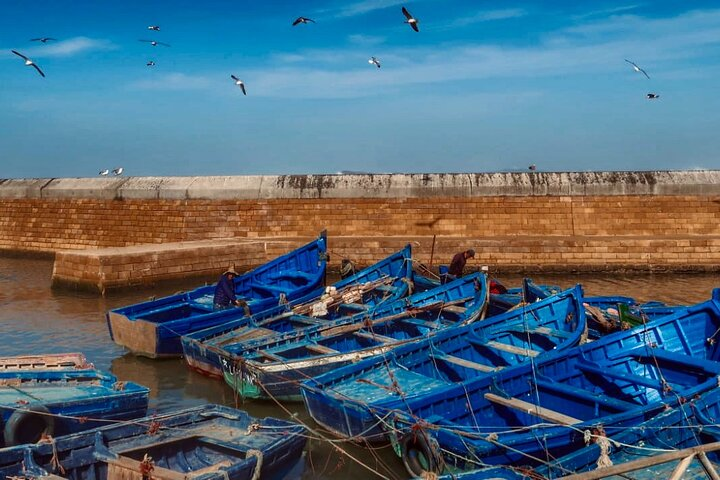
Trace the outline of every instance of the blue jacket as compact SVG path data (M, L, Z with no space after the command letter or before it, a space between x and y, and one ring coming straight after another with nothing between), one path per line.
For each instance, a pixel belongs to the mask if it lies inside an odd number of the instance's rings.
M232 304L236 301L236 297L234 289L234 281L230 279L225 275L222 274L215 288L214 299L214 304L222 306L228 306Z

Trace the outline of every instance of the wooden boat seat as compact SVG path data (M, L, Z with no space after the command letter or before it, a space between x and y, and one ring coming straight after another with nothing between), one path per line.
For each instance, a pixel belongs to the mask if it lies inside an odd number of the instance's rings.
M626 411L638 407L638 405L628 402L603 395L599 395L580 388L546 379L536 378L535 383L538 388L555 392L572 397L585 400L589 400L601 405L616 409L620 411Z
M306 347L309 351L321 354L339 354L340 352L336 350L326 346L318 344L310 344L306 345Z
M303 323L309 325L325 325L328 323L327 320L320 320L314 317L307 316L303 315L295 314L290 317L290 321L295 322Z
M417 318L406 318L401 320L402 322L426 328L437 329L437 323L432 321L424 320Z
M502 369L505 367L493 367L482 364L444 353L439 352L430 354L430 358L453 364L487 373L494 372Z
M483 344L490 348L503 351L514 354L524 356L530 357L534 357L538 356L541 352L534 350L515 346L495 341L488 341Z
M267 352L263 350L257 350L257 353L262 357L266 359L270 360L274 362L284 362L284 359L274 354Z
M515 398L507 398L491 393L485 393L484 398L491 402L521 411L527 414L561 425L572 425L582 423L582 420L554 411L544 407L540 407L528 402Z
M442 308L443 311L448 311L454 313L460 314L464 314L466 312L467 308L456 305L450 305Z
M141 462L132 458L120 455L116 458L105 456L100 460L108 465L108 473L107 478L114 480L140 480L142 476ZM187 480L186 474L176 471L157 466L153 467L153 475L164 480Z
M639 385L654 389L662 392L665 388L665 385L659 380L646 377L629 373L624 373L618 372L610 368L579 361L577 364L577 368L581 371L602 376L600 377L620 380L632 384Z
M370 333L366 332L359 331L354 333L356 336L385 343L389 343L396 342L396 339L377 334Z
M500 329L514 332L536 334L565 339L569 338L573 334L570 332L561 330L553 329L546 327L540 326L528 329L525 329L522 325L518 325L513 327L505 327Z
M670 351L660 348L648 348L642 347L610 356L611 359L616 360L629 357L656 359L661 363L666 362L675 364L691 366L710 374L719 374L716 362L711 361L677 352Z

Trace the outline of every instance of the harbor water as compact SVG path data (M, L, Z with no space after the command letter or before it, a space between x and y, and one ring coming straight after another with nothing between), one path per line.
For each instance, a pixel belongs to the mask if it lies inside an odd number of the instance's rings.
M276 404L272 402L256 401L242 403L222 381L209 379L189 370L182 359L152 360L130 355L110 340L105 320L107 310L196 287L197 281L181 285L139 288L103 297L92 294L50 289L52 261L22 258L0 258L0 356L70 352L83 352L98 368L110 371L122 380L140 383L151 389L150 413L210 403L237 406L256 416L292 417L315 428L301 403ZM708 299L713 288L720 287L720 277L715 274L580 274L576 275L539 275L532 277L536 283L558 285L564 288L581 283L587 295L621 295L634 297L640 301L658 300L671 304L692 304ZM311 431L305 454L300 463L288 473L287 478L327 479L350 479L373 478L378 474L388 478L408 478L403 466L388 447L379 446L371 450L348 443L318 439L318 433ZM508 286L518 285L521 277L517 275L504 275L499 279Z

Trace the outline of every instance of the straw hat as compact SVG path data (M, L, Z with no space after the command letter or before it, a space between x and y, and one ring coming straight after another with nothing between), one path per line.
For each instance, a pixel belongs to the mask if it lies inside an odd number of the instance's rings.
M234 269L234 265L231 265L223 274L223 275L232 274L236 276L238 276L239 275L237 271Z

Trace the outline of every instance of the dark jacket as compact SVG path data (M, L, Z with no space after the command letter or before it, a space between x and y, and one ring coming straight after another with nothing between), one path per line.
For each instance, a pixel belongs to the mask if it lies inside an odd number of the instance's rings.
M463 275L463 271L466 263L465 252L460 252L454 256L451 262L447 273L456 277L460 277Z
M215 288L214 299L214 304L222 306L228 306L232 304L236 301L236 296L234 290L234 281L228 278L228 276L223 274L220 278Z

